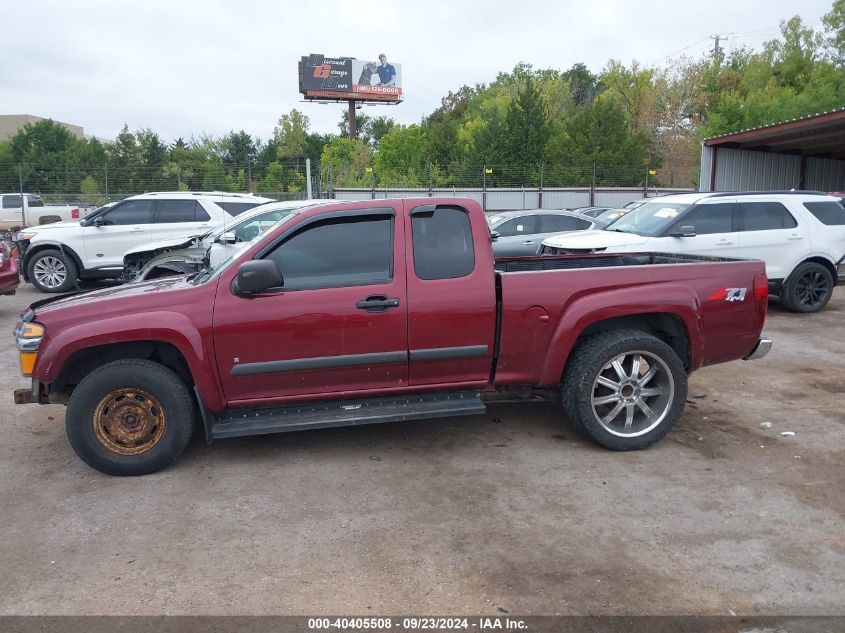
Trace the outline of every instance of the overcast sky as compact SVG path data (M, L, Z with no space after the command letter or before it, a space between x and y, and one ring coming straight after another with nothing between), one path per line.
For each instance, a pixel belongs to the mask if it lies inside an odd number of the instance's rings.
M725 47L754 46L777 35L779 21L798 12L810 25L818 25L833 0L711 0L692 2L603 0L514 2L510 0L429 0L382 2L367 0L270 1L150 0L129 3L118 0L0 0L0 24L4 24L0 72L0 114L33 114L83 126L87 135L114 138L125 122L130 128L151 127L166 140L205 133L217 135L240 129L267 139L280 115L296 107L310 117L312 130L335 133L343 106L299 102L297 64L299 57L311 53L373 59L383 51L391 62L401 63L405 100L401 105L364 107L365 114L391 116L404 124L416 122L439 105L442 95L463 85L490 81L519 62L563 70L580 61L597 73L610 58L656 65L679 53L696 56L713 47L710 34L730 35Z

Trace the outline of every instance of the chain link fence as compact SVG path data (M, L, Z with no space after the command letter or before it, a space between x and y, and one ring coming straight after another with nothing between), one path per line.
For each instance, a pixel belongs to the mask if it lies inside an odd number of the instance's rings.
M333 164L316 164L305 159L241 164L214 162L180 163L170 162L155 166L123 164L72 164L60 161L50 164L0 163L0 193L26 193L40 195L47 204L79 204L100 205L150 191L218 191L245 192L278 200L305 199L309 193L316 198L370 199L392 197L450 195L466 195L478 199L486 209L531 208L595 205L613 206L633 198L671 191L689 191L693 189L661 189L662 182L677 182L675 175L662 173L647 166L635 167L545 164L529 165L483 165L385 164L376 158L375 163L355 159Z

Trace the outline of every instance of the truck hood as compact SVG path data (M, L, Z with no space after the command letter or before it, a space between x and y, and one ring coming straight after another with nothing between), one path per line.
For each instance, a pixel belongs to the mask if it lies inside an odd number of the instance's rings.
M158 278L153 280L57 296L38 301L29 306L29 310L34 311L36 321L40 315L84 306L85 312L104 314L114 306L119 308L126 299L137 297L149 297L156 303L160 293L194 287L184 276Z
M130 255L141 253L151 253L157 251L187 248L193 245L193 241L205 233L199 233L195 235L171 238L148 243L138 246L128 250L124 253L124 257Z
M635 246L646 244L649 238L635 234L618 232L607 230L589 230L591 231L569 232L551 236L543 240L543 245L566 249L568 248L581 250L598 249L605 249L610 247Z

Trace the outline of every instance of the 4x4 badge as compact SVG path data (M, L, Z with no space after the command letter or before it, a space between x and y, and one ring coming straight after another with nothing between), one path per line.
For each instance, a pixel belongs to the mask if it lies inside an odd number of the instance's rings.
M747 288L727 288L725 300L729 302L740 301L744 301L746 296Z

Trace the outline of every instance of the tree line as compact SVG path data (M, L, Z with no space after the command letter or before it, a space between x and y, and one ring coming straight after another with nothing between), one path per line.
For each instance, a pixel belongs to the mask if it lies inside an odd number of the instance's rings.
M0 142L0 190L17 190L20 180L30 192L47 193L117 194L159 189L301 192L305 187L304 160L310 158L322 189L338 186L587 186L640 185L651 176L653 185L688 187L697 185L700 144L704 138L845 106L845 0L835 0L820 29L812 29L797 16L781 21L780 34L757 50L742 47L726 54L674 58L656 67L610 60L597 75L580 62L566 70L538 69L523 63L488 84L467 85L447 94L437 109L414 124L402 126L387 116L358 115L358 139L347 137L348 114L344 111L335 134L313 133L307 116L295 109L281 116L270 139L258 139L241 130L219 137L205 135L166 142L154 130L124 128L113 142L75 138L64 127L49 120L26 126L7 142Z

